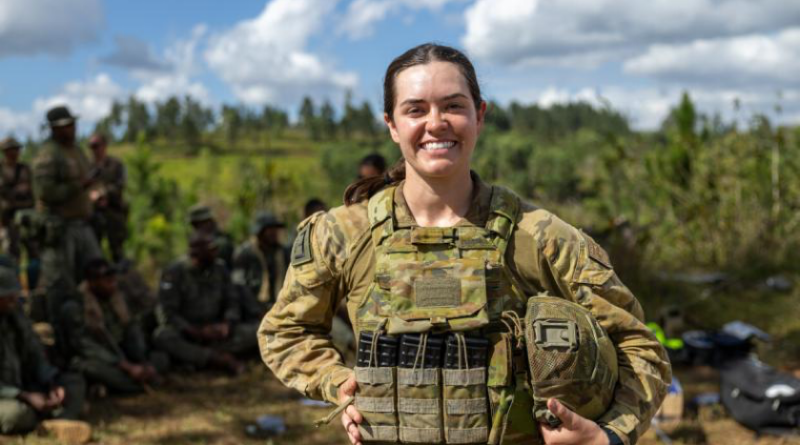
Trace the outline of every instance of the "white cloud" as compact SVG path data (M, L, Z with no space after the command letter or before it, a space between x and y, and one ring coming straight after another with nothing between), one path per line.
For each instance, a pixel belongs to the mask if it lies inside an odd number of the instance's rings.
M192 79L200 70L196 60L198 47L205 37L207 30L206 25L196 25L192 31L190 37L175 42L165 50L162 65L170 68L166 70L160 69L148 70L141 67L132 72L133 76L142 83L135 93L136 97L143 101L151 103L165 100L171 96L178 96L189 95L205 104L210 104L210 95L206 87L200 82Z
M501 102L507 103L513 100L522 103L533 103L545 108L558 104L585 102L597 107L610 107L626 116L634 129L641 130L656 130L668 115L671 109L678 104L685 90L677 87L663 89L646 87L628 88L618 86L572 89L550 86L543 89L517 90L498 97ZM784 92L780 98L775 95L750 92L745 90L729 89L719 90L697 89L689 89L688 93L699 111L708 115L719 113L726 122L737 120L746 125L755 113L767 115L773 122L785 123L798 123L800 114L800 90L789 90ZM773 111L777 103L783 107L783 111L779 116ZM738 112L734 107L734 100L741 104Z
M32 112L20 112L6 108L0 108L0 135L14 134L18 137L31 136L36 135L38 130L38 123L42 118L37 119Z
M439 10L448 3L461 0L354 0L348 7L347 11L337 31L346 35L353 40L363 39L373 34L377 23L383 20L391 13L396 13L404 8L416 11L424 9L435 11Z
M79 129L83 132L90 131L93 127L94 123L108 114L115 99L122 99L125 95L125 91L105 73L101 73L84 81L75 81L69 82L62 86L58 93L48 97L40 97L34 100L31 110L27 111L12 110L7 108L0 108L0 133L14 133L21 137L30 136L38 137L42 125L45 121L45 113L54 106L61 105L67 105L73 113L79 115Z
M764 85L771 89L777 86L800 85L800 27L785 30L775 35L752 35L730 38L699 40L686 44L676 45L653 45L643 54L627 61L624 66L625 73L645 75L668 81L721 86L751 85L755 86Z
M259 104L282 101L296 102L301 95L327 92L355 87L358 77L352 72L338 71L329 63L316 54L310 53L306 47L310 37L320 30L324 20L332 11L337 2L330 0L273 0L267 4L260 15L252 19L241 22L229 30L211 37L204 56L211 69L229 84L237 98L249 104Z
M25 56L45 53L59 55L66 54L76 46L95 40L104 22L101 0L0 0L0 58L13 55Z
M44 116L47 110L56 105L67 105L73 113L78 113L82 122L91 124L104 117L109 113L114 100L123 97L125 92L118 84L114 82L108 74L100 73L93 78L83 81L75 81L65 84L59 93L49 97L35 99L33 106L33 113L38 116Z
M478 0L465 12L466 32L462 41L468 51L480 60L508 65L527 64L571 63L581 65L593 65L641 50L654 43L673 43L690 42L697 39L733 36L748 33L769 32L800 23L800 2L780 0L654 0L650 1L630 0Z

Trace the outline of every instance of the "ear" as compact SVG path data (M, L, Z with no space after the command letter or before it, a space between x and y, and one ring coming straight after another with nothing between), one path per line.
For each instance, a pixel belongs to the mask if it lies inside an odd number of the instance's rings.
M394 142L398 144L400 143L399 137L396 126L392 119L388 113L384 113L383 119L386 124L390 132L390 134Z
M479 107L476 111L476 116L478 133L480 133L483 128L485 120L485 115L487 111L487 101L482 101Z

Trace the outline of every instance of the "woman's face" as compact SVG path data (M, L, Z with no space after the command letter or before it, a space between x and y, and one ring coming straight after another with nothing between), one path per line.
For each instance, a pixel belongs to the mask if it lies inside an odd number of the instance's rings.
M392 137L399 146L408 165L421 177L441 178L468 173L471 155L484 122L485 103L476 109L466 81L457 65L447 62L436 62L410 67L400 72L395 79L395 105L392 116L384 116Z

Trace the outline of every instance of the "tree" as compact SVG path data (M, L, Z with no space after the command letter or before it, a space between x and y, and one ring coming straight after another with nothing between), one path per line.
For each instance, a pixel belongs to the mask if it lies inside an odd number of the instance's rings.
M177 97L171 95L165 102L156 104L155 130L158 135L169 139L174 138L180 121L181 109L181 105Z
M145 103L138 100L133 96L130 96L125 108L127 118L126 123L126 128L123 139L128 142L136 142L141 134L147 141L151 137L152 132L149 112Z
M309 134L312 139L317 140L320 138L319 126L317 122L317 118L315 106L312 99L309 96L305 96L300 109L300 124Z
M335 111L331 103L326 99L321 107L319 119L322 134L327 139L336 139L337 125L335 118Z

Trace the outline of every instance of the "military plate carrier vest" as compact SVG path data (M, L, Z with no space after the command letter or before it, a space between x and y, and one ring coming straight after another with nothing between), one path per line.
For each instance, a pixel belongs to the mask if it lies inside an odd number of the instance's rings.
M519 198L505 188L492 186L488 219L484 227L469 225L442 228L401 225L395 217L394 187L383 189L368 201L368 215L375 256L375 279L355 313L358 344L355 405L365 419L359 426L363 441L378 442L471 444L480 443L499 443L504 438L511 402L524 413L524 418L514 420L516 433L522 431L528 442L534 443L539 431L534 420L547 421L546 399L532 395L530 361L545 357L552 366L549 373L572 368L581 352L577 339L603 337L602 329L584 315L589 312L570 301L548 297L526 297L505 262L505 253L519 217L521 204ZM537 312L539 300L549 304L577 306L577 320L561 320L556 316L570 311L551 310L546 324L538 318L525 317L526 312ZM538 352L525 353L524 343L537 341L534 323L540 335L549 335L548 341L537 343ZM588 353L598 359L596 347ZM551 391L546 396L559 396L558 391Z

